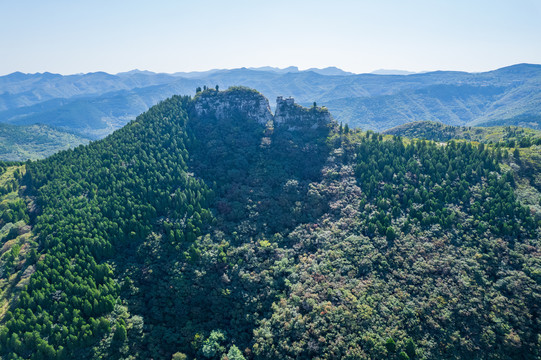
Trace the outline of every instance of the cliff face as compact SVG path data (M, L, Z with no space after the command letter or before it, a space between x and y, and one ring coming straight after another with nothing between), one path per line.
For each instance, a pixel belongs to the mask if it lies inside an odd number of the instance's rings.
M196 97L194 103L194 110L197 116L201 117L214 115L218 121L227 118L240 115L254 120L264 125L273 119L268 100L260 93L252 89L235 87L222 92L211 90L207 90Z
M295 130L309 127L313 129L326 126L332 121L332 117L327 109L319 107L306 108L294 103L294 99L278 97L277 102L276 111L274 117L274 123L275 127L286 127L290 130Z
M211 89L197 95L194 102L194 111L198 117L215 116L217 120L229 118L240 115L244 117L256 120L260 124L266 125L269 121L273 121L273 126L284 128L290 130L299 130L309 128L314 129L327 126L332 120L332 116L326 108L316 107L306 108L294 103L294 99L288 98L278 97L275 115L271 113L269 102L263 95L254 90L242 87L234 87L224 91L220 92Z

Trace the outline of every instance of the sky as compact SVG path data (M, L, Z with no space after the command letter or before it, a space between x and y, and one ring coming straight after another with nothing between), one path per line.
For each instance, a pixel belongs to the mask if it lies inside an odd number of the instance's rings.
M69 74L102 71L114 73L136 69L167 73L227 68L270 66L280 67L297 66L301 69L333 66L356 73L370 72L377 69L396 69L414 71L455 70L474 72L486 71L518 63L541 63L541 0L332 0L289 1L231 0L156 0L150 1L128 0L47 0L0 0L0 76L17 71L28 73L47 72Z

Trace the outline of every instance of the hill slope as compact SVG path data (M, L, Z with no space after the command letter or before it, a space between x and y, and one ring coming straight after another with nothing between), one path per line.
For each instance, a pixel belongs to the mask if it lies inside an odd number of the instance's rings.
M83 137L78 135L43 125L18 126L5 124L0 124L0 160L15 161L24 161L28 159L41 159L51 155L56 152L88 143L89 139Z
M497 144L512 147L518 146L523 147L528 147L532 145L541 145L541 131L511 126L503 127L463 127L451 126L435 122L425 121L420 122L412 122L386 130L382 133L387 134L422 139L446 142L453 139L460 139L480 142L488 144Z
M191 98L177 96L160 103L105 139L27 165L19 195L36 197L28 215L39 246L39 254L17 257L2 275L7 279L33 266L33 273L17 297L11 299L0 329L0 349L6 358L162 359L181 358L280 359L343 358L380 359L458 359L535 359L539 357L540 309L539 218L516 200L514 168L520 168L520 159L503 151L461 142L442 146L432 142L407 140L341 128L324 108L304 108L287 99L280 99L273 117L267 100L257 92L243 87L221 92L207 90ZM505 173L501 161L511 170Z

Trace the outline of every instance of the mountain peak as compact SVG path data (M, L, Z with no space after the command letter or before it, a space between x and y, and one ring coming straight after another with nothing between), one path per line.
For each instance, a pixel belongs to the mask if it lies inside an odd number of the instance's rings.
M339 68L332 66L331 67L321 68L312 68L305 70L307 71L311 71L321 75L330 76L343 76L354 75L354 73L345 71Z
M536 74L541 73L541 65L538 64L521 63L505 67L492 71L490 73L500 73L521 75L525 75L529 74L536 73Z
M247 68L250 70L261 71L272 72L280 74L291 73L295 73L299 72L299 70L297 66L290 66L285 68L281 68L268 66L265 66L261 67L251 67Z

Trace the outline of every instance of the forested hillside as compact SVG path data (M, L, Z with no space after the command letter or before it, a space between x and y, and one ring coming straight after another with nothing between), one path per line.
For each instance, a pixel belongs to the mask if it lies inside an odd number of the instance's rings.
M402 125L385 131L384 134L403 136L413 138L445 142L450 140L467 141L486 144L495 148L506 149L513 152L513 161L507 160L503 161L502 165L505 171L513 170L516 174L515 192L522 203L529 205L532 211L541 213L541 131L513 126L497 127L456 127L428 121L421 121Z
M521 148L528 148L533 145L541 145L541 131L513 126L485 127L452 126L430 121L419 121L406 124L389 129L383 132L385 134L395 135L413 138L445 142L451 140L464 140L473 141L510 148L518 147Z
M498 147L464 141L434 142L353 130L334 121L325 107L302 108L290 99L281 99L273 116L266 98L250 88L232 88L222 92L212 89L197 92L194 98L176 96L161 102L107 138L27 164L1 164L0 184L15 206L4 200L2 230L23 220L27 239L21 239L23 230L0 236L2 244L2 284L16 290L2 293L5 310L1 313L0 352L5 359L396 359L538 359L541 355L541 286L540 235L541 218L534 205L518 201L518 186L524 181L534 183L538 173L508 143Z
M41 159L51 155L59 151L64 150L89 143L89 139L79 135L44 125L38 125L20 126L4 124L0 124L0 160L9 161L21 161Z

